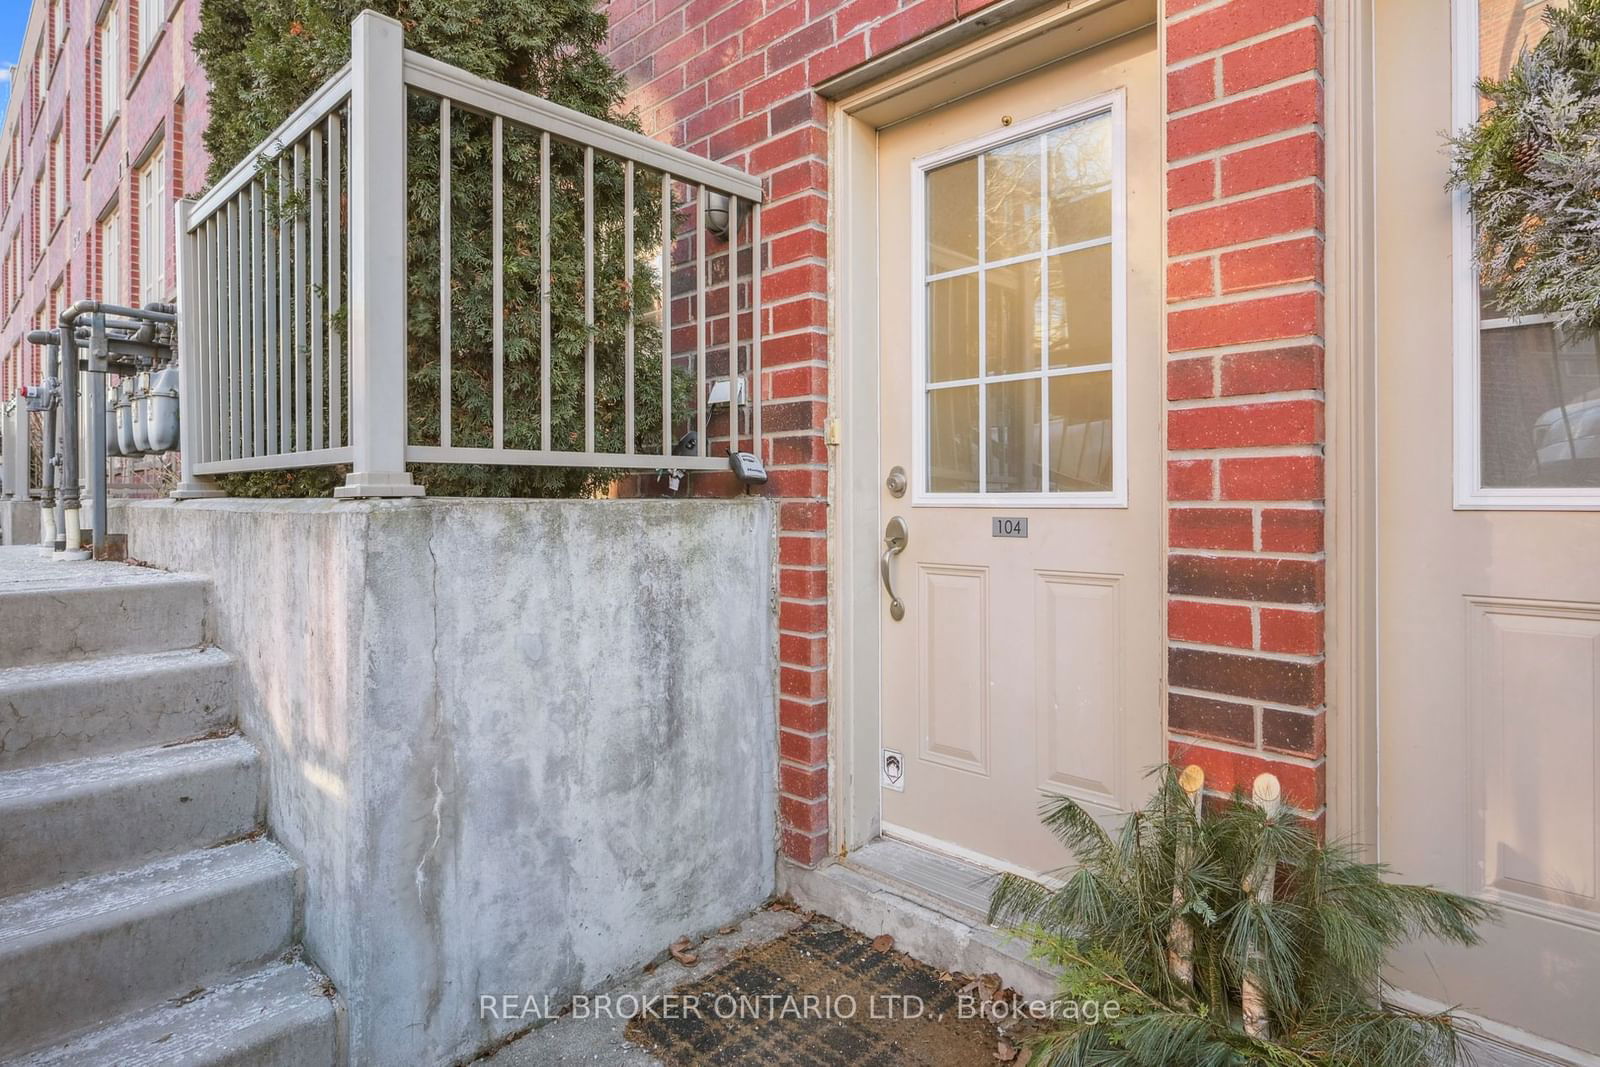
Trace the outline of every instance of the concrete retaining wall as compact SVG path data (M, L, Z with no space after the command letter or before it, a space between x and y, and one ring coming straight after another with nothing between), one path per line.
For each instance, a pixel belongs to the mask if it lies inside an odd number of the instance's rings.
M707 930L762 902L774 889L776 732L773 507L765 501L202 501L131 503L123 514L132 558L214 579L214 639L241 659L241 725L266 752L272 833L306 865L306 948L337 984L347 1008L350 1063L434 1064L464 1058L528 1023L479 1018L479 994L549 995L553 1005L644 963L680 934Z

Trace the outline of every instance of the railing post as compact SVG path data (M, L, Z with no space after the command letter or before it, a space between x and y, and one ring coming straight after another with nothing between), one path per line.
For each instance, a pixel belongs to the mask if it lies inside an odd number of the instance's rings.
M194 464L200 461L200 406L205 400L203 377L205 363L197 317L200 299L197 270L189 224L193 201L181 198L175 205L176 252L179 302L176 328L179 359L179 424L180 482L169 495L177 500L225 496L212 478L199 476L194 471Z
M26 401L18 396L12 400L6 412L6 424L4 428L4 466L0 473L0 479L3 483L4 495L19 501L30 500L31 488L29 484L30 468L30 453L29 416Z
M349 301L348 313L350 428L353 468L336 497L394 497L423 495L406 470L406 298L405 197L406 145L402 26L397 20L366 10L352 24L352 76L349 149L350 163Z

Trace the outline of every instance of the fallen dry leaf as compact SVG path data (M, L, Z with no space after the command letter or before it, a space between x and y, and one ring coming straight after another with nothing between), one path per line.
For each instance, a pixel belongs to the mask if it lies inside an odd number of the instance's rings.
M692 943L688 937L681 937L669 947L669 952L675 960L686 967L694 965L698 960L698 956L691 951Z
M1019 1050L1006 1039L1002 1038L998 1041L994 1057L998 1062L1007 1063L1015 1061L1019 1054Z
M998 975L992 972L980 975L977 981L984 1001L994 1000L1002 987L1002 981Z
M884 952L890 950L893 946L895 942L893 936L888 934L882 934L873 939L871 946L875 951Z
M718 928L718 934L727 935L735 932L738 928L737 924L731 924Z

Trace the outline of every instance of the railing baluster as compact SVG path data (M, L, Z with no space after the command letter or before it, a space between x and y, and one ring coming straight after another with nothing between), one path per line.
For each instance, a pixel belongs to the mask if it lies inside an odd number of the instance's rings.
M503 297L503 133L501 116L495 115L492 120L492 309L493 407L492 411L493 433L493 447L504 448L504 320Z
M252 439L254 455L266 455L265 371L265 336L267 327L266 278L264 259L267 237L263 206L264 190L260 181L252 181L250 187L252 224L251 229L251 273L252 277L251 292L253 312L251 397L254 431Z
M624 393L625 427L622 451L627 454L635 453L635 369L634 365L635 349L634 266L634 162L628 159L624 165L624 291L627 302L624 349L625 371Z
M342 219L344 183L342 122L337 109L330 113L328 124L328 176L327 191L328 259L327 281L329 325L328 383L329 424L328 445L334 448L343 447L343 396L342 381L343 341L339 315L343 307L343 238Z
M206 412L204 446L205 459L213 461L222 458L219 413L221 386L220 363L222 348L221 340L220 287L217 283L220 213L207 221L206 255L207 303L208 313L207 350L205 355L207 387L205 393L204 407Z
M226 308L228 327L225 356L228 368L228 393L227 444L224 454L229 459L241 458L239 409L240 293L238 272L239 252L238 200L233 198L228 204L225 220L225 259L227 295Z
M262 357L265 442L266 454L275 455L280 453L278 389L278 361L280 321L278 305L278 257L277 252L279 228L273 206L273 190L264 177L262 183L263 215L263 256L262 295L264 306L264 341Z
M322 126L313 126L310 134L309 223L310 242L309 253L310 283L308 294L310 313L310 351L311 391L310 400L311 446L314 451L323 447L324 426L323 387L323 303L325 299L322 250L324 189L323 184L323 154L324 146Z
M696 398L695 402L698 456L709 455L706 434L708 398L706 388L706 242L706 188L702 183L698 188L696 203L694 235L697 255L695 310L697 334L696 363Z
M292 298L294 321L293 348L294 383L294 451L306 451L308 440L308 400L306 382L307 320L306 261L307 228L306 207L307 192L305 179L306 151L302 141L294 146L293 170L295 223L293 239L294 253L293 291Z
M596 330L594 300L594 152L592 147L586 145L583 152L584 244L585 403L584 414L585 438L585 451L592 453L595 447L595 359L594 338Z
M254 430L252 385L254 370L254 351L257 325L254 313L254 292L252 259L254 248L254 212L246 190L241 190L239 197L239 301L241 313L239 351L239 380L238 387L240 438L239 455L246 457L254 456Z
M663 170L661 178L661 262L660 271L662 339L661 371L662 445L662 456L670 456L673 450L671 389L673 353L671 302L671 270L673 227L671 191L672 176Z
M439 404L440 445L447 448L452 445L451 338L451 106L449 99L441 98L439 118L439 213L438 230L439 252Z
M551 208L550 195L550 138L548 133L540 132L540 263L541 334L540 405L541 449L548 452L551 448L552 437L550 421L551 401L551 363L552 359L550 221Z
M738 321L739 317L738 256L738 198L731 194L727 196L728 209L728 277L727 281L729 326L728 359L729 396L728 413L728 451L730 455L738 450L740 432Z
M292 253L293 203L289 155L280 154L278 170L278 268L279 324L278 373L279 453L286 454L295 451L293 401L293 362L292 351L294 346L293 287L294 270Z
M750 378L750 389L752 450L765 463L762 439L762 407L763 401L761 351L762 323L761 279L763 267L762 260L761 201L753 201L751 205L752 255L751 289L752 325Z

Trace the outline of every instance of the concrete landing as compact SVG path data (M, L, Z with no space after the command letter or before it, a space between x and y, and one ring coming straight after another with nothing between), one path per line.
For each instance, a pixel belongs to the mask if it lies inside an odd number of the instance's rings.
M582 1064L609 1067L664 1067L664 1062L623 1036L628 1019L615 1012L583 1018L567 1015L528 1033L477 1063L498 1067L562 1067ZM801 924L803 916L791 911L759 910L740 921L731 933L715 935L694 949L700 961L688 968L669 958L648 973L624 980L592 996L589 1002L599 1007L601 997L610 997L610 1004L618 1003L618 998L663 996L684 983L700 980L721 968L738 950L778 938Z

